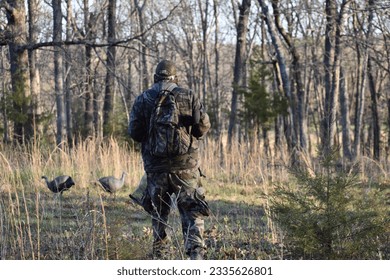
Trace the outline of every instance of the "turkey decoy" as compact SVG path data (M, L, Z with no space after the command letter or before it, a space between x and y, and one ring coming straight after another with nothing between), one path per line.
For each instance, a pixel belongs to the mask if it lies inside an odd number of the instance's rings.
M125 179L126 172L123 172L121 178L119 179L112 176L103 177L98 179L98 181L103 189L105 191L115 195L115 194L119 189L123 187Z
M50 182L46 176L42 176L42 180L43 178L46 182L48 188L54 193L59 193L62 195L63 192L70 189L75 183L71 177L66 175L62 175L55 178L55 179L51 181Z

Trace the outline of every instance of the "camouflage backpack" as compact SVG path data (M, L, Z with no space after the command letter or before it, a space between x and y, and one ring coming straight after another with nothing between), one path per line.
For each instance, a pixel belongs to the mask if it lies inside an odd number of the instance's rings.
M180 123L179 118L180 113L176 99L176 94L172 91L176 85L172 84L167 89L163 89L159 92L155 102L155 106L151 114L149 129L149 135L148 139L151 155L158 157L174 157L186 154L191 146L191 137L184 126Z

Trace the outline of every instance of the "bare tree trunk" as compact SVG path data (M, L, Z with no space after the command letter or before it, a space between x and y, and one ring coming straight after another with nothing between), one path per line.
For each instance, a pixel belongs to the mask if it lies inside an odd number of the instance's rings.
M8 120L8 112L7 107L8 107L7 103L6 88L6 72L4 71L5 67L5 65L4 61L5 55L3 46L0 46L0 67L1 87L1 91L3 95L2 96L0 104L1 111L3 115L3 126L4 130L3 135L3 141L6 143L10 141L9 131Z
M221 112L220 99L220 83L219 70L220 64L219 35L218 37L219 31L218 9L219 5L218 0L213 0L213 9L215 33L214 34L214 53L215 57L214 66L214 76L215 74L214 91L212 97L214 101L211 110L213 111L214 119L213 127L215 128L217 141L219 141L220 161L220 165L222 166L225 160L224 148L221 134L222 132Z
M115 69L116 51L115 46L112 45L116 38L116 0L109 0L108 5L108 41L109 45L107 49L106 76L105 94L103 110L103 136L107 136L113 132L113 107L115 87L115 77L116 67Z
M144 9L146 5L147 1L148 0L144 0L144 2L141 6L139 3L139 0L134 0L134 4L137 10L137 12L139 23L139 30L142 35L141 36L140 48L141 50L140 56L141 56L142 78L142 85L141 90L146 90L149 86L149 77L148 68L147 53L148 51L146 41L146 36L144 33L145 29L144 14Z
M86 73L85 82L85 103L84 126L84 130L85 128L84 135L85 137L94 135L94 105L93 103L94 99L92 87L92 71L93 73L92 64L92 48L88 43L85 47L85 69ZM93 14L89 12L89 5L88 0L84 0L84 19L85 33L85 37L88 42L92 42L93 34L93 26L94 22L93 18L94 18Z
M33 128L34 138L36 134L41 134L44 128L40 124L41 109L40 102L40 77L39 70L36 64L38 50L28 50L29 62L30 73L31 89L31 108ZM38 39L37 23L38 19L39 11L39 0L28 0L29 27L29 43L33 44L37 43Z
M372 116L373 122L372 120L373 130L373 151L374 159L376 160L380 160L380 126L379 121L378 106L377 95L374 76L373 77L372 71L373 71L370 57L368 57L368 66L367 64L368 69L367 70L369 86L371 96L371 100L372 104L371 103Z
M72 74L71 76L72 70L72 66L71 62L72 58L70 46L66 46L65 51L65 101L66 123L66 130L67 140L70 145L74 144L73 143L73 131L72 110L72 101L71 84ZM71 19L73 18L72 11L72 0L67 0L67 10L66 33L66 40L70 41L72 34Z
M134 85L132 77L132 67L133 63L132 59L129 54L127 59L128 61L127 65L128 69L127 80L127 92L128 94L126 98L128 104L132 104L134 99L135 99L134 89Z
M357 86L357 91L355 124L354 143L354 158L358 157L361 153L361 136L363 125L362 123L364 111L365 95L366 82L367 72L367 65L369 54L368 46L370 45L370 42L372 30L373 12L374 0L369 0L367 5L369 14L367 24L367 30L365 34L364 43L365 43L362 49L363 53L361 64L360 82ZM357 48L358 52L361 47L357 44Z
M11 68L12 92L12 96L11 96L13 104L12 112L14 125L14 139L20 143L30 139L33 135L32 123L30 111L30 80L28 64L28 53L22 46L27 43L27 33L25 3L21 0L8 0L0 2L0 5L5 8L8 22L7 26L8 36L7 40L8 44Z
M238 100L238 93L243 82L244 66L244 62L246 50L246 39L249 17L250 8L251 4L251 0L243 0L241 5L239 7L239 18L237 28L237 38L235 58L234 69L233 85L233 89L231 103L231 109L229 122L228 133L228 146L231 146L234 136L236 129L237 116Z
M352 160L351 144L350 134L351 124L350 126L349 111L349 99L348 94L346 88L346 84L345 77L343 71L343 69L340 64L340 70L339 68L340 76L340 85L339 96L340 110L341 118L340 118L342 133L342 139L343 155L346 159L351 160Z
M287 144L289 153L296 147L297 138L295 133L293 127L295 127L295 120L294 103L291 91L290 81L288 75L285 60L281 48L282 44L275 28L269 14L268 8L264 1L258 0L261 7L265 22L268 28L268 32L271 38L272 44L275 50L275 58L274 69L279 92L283 93L290 102L288 110L288 116L284 118L284 124Z
M219 39L218 35L219 31L218 8L219 4L218 5L218 0L213 0L213 6L214 18L215 22L214 24L215 28L214 39L215 37L214 48L215 57L214 66L214 73L215 77L214 90L214 101L215 99L214 105L212 109L214 113L214 119L215 123L214 126L216 130L216 135L219 139L221 132L221 122L220 117L221 113L220 98L220 89L219 72L220 62Z
M274 12L274 17L276 26L279 32L282 36L287 44L292 57L292 71L296 88L298 100L295 100L296 98L292 96L293 101L291 106L297 107L292 110L297 114L294 118L297 122L296 125L299 130L293 133L298 136L300 148L304 151L307 151L307 138L308 140L307 131L306 102L306 94L303 82L302 81L302 68L300 60L300 56L294 44L290 34L284 29L280 20L279 0L273 0L272 5Z
M333 64L332 68L331 91L330 96L335 100L331 100L330 103L332 107L329 118L336 124L337 100L341 100L341 98L339 99L340 92L341 70L341 63L340 63L342 55L341 42L341 38L344 27L345 14L348 9L349 1L347 0L343 0L340 9L336 24L335 42L334 51ZM345 148L344 153L347 157L347 159L351 160L350 149L346 147L348 143L345 143L344 148ZM349 135L349 131L350 127L343 127L343 131ZM332 131L330 134L333 140L335 136ZM350 122L346 120L344 123L345 125ZM349 141L345 137L344 140ZM346 115L345 118L349 118Z
M208 41L207 37L208 25L209 0L205 0L205 6L203 9L202 1L198 0L198 4L200 11L201 20L202 28L202 42L203 46L202 55L202 88L203 104L205 107L205 111L207 108L206 99L207 89L208 65Z
M334 41L335 37L336 9L336 3L332 0L326 0L326 6L325 10L326 14L325 46L324 60L325 74L324 78L325 86L324 116L321 127L321 132L322 150L324 154L327 154L330 150L334 143L333 143L335 134L336 124L335 115L336 117L335 106L336 104L335 93L332 89L332 69L334 69L332 65L334 61Z
M64 100L63 77L63 52L61 46L54 46L54 72L55 92L56 96L57 118L57 130L56 141L57 145L60 145L66 140L65 135L66 135L65 126L66 122L64 108ZM53 41L59 45L62 43L62 19L61 0L52 0L53 12Z

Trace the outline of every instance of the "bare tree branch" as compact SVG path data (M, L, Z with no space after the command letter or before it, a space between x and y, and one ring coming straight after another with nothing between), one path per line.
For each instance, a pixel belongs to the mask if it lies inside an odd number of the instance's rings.
M58 42L51 41L32 44L28 44L19 46L19 51L28 50L33 50L45 47L61 46L72 45L82 45L89 46L95 48L114 46L123 47L123 45L127 44L133 41L141 39L145 35L156 26L162 23L170 18L174 12L181 4L183 0L182 0L172 8L167 16L155 22L142 32L133 36L132 37L120 40L116 40L112 42L102 43L97 43L89 41L84 39L80 40L74 40ZM7 42L4 40L0 40L0 45L7 45ZM4 2L4 0L0 0L0 3Z

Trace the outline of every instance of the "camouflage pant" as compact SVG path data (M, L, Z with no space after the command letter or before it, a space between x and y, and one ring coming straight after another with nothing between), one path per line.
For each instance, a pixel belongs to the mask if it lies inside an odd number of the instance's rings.
M176 203L180 214L186 254L190 255L193 251L205 248L203 237L204 227L204 216L208 216L209 212L208 206L204 199L204 193L203 188L199 186L199 171L181 171L176 173L147 173L147 180L148 186L147 191L150 198L150 212L153 217L152 221L154 241L154 249L158 251L160 245L163 246L166 242L167 235L166 230L168 223L168 217L171 210L172 200L171 195L176 194Z

